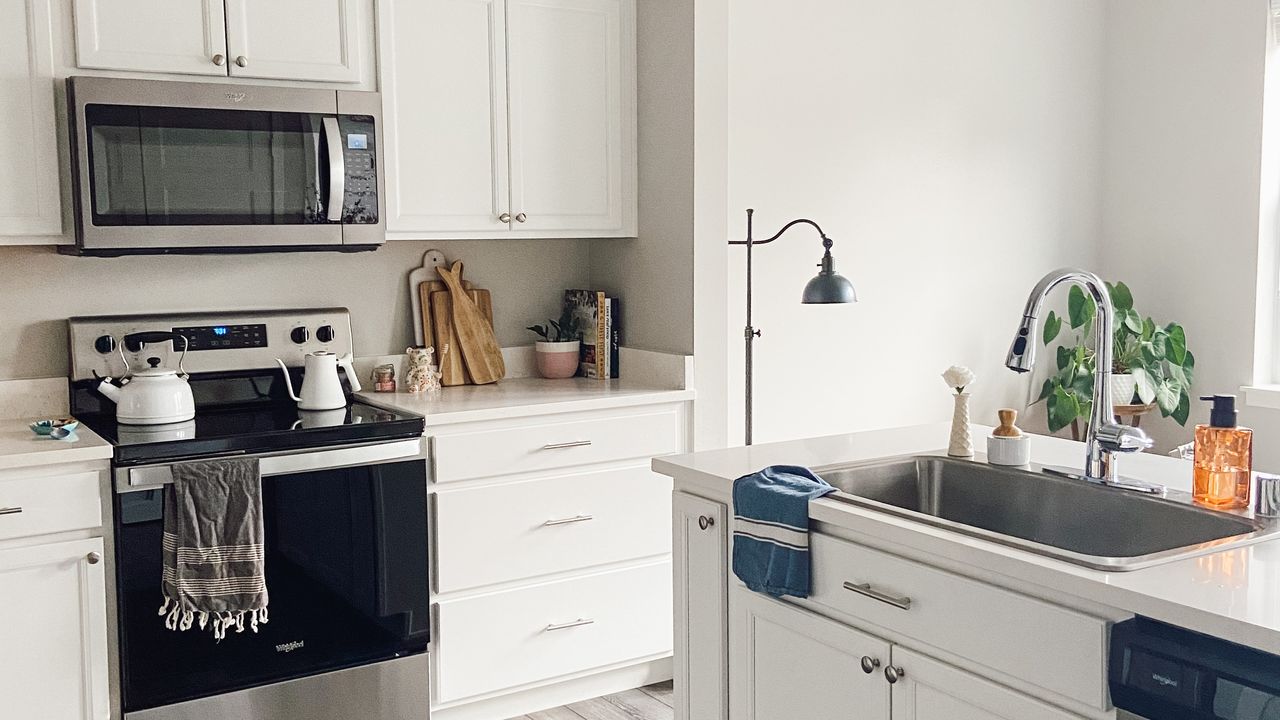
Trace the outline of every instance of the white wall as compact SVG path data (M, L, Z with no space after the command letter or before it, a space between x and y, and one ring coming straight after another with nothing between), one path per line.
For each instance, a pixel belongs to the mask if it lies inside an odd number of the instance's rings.
M729 37L729 233L745 235L744 208L755 207L758 233L766 236L795 216L813 217L834 238L837 269L855 282L862 302L846 306L801 306L798 299L821 254L818 240L805 228L757 251L756 324L764 332L756 347L756 440L768 441L949 418L951 402L939 375L949 364L966 364L977 372L975 421L991 420L992 409L1025 401L1027 382L1003 369L1003 360L1028 290L1043 273L1063 264L1094 265L1098 256L1103 0L1031 0L919 1L733 0ZM729 250L730 441L740 441L743 249Z
M67 371L66 318L77 315L203 310L330 306L344 306L351 309L356 352L367 355L402 352L412 341L407 275L428 248L440 248L451 259L465 260L465 277L492 291L497 339L504 346L529 344L533 339L525 326L557 315L564 288L588 283L587 240L506 241L396 241L372 253L331 253L84 258L58 255L52 247L0 247L0 338L0 379L64 376Z
M1259 262L1260 214L1274 216L1275 186L1266 205L1260 206L1263 148L1263 104L1267 3L1261 0L1116 0L1108 4L1106 55L1104 184L1102 266L1108 276L1125 280L1133 289L1140 309L1161 321L1177 320L1186 327L1189 346L1197 357L1196 393L1233 393L1253 379L1255 315L1259 268L1266 272L1270 261ZM1270 441L1280 429L1280 412L1247 408L1241 420L1257 429L1257 466L1280 468L1280 448ZM1207 410L1197 402L1187 430L1166 419L1149 425L1164 447L1191 440L1190 425L1207 420ZM1268 231L1265 242L1271 251L1276 237Z

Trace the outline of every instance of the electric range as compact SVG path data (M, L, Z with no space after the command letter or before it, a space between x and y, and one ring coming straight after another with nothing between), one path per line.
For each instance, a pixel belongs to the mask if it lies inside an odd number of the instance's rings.
M296 407L276 359L282 360L295 388L307 381L301 370L307 353L323 351L346 355L352 352L350 318L343 308L76 318L69 322L71 406L74 416L113 445L113 551L107 555L116 585L114 612L119 630L111 646L118 659L121 711L125 720L336 720L353 717L383 720L418 718L429 703L427 653L430 637L428 514L423 418L350 399L344 408L305 412ZM219 643L209 632L168 630L156 612L161 605L163 498L175 463L242 456L257 457L261 477L270 620L255 632L230 633ZM194 418L185 422L137 426L116 421L113 403L98 388L104 378L117 378L140 366L177 368L182 363L196 408ZM179 334L189 347L184 360L175 340L158 341L161 333ZM156 342L125 342L137 333L152 333Z

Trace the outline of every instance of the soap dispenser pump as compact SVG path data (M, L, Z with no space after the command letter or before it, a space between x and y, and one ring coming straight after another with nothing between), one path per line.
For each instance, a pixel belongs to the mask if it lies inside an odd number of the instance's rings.
M1213 403L1209 424L1197 425L1195 429L1193 497L1196 502L1219 509L1244 508L1249 506L1252 469L1252 430L1237 425L1236 397L1232 395L1214 395L1200 398Z

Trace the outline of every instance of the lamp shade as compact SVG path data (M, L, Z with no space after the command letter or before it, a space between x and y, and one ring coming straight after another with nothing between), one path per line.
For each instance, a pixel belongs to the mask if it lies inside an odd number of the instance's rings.
M852 282L835 271L833 259L829 251L823 255L820 273L808 282L803 290L802 299L802 304L828 304L851 303L857 302L857 295L856 290Z

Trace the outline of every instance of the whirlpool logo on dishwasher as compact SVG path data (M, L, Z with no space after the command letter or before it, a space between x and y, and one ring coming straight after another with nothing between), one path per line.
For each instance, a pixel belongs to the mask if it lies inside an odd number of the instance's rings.
M1179 681L1170 677L1156 673L1151 673L1152 680L1158 684L1167 687L1179 687Z
M276 645L275 648L278 653L289 653L304 648L305 644L305 641L299 640Z

